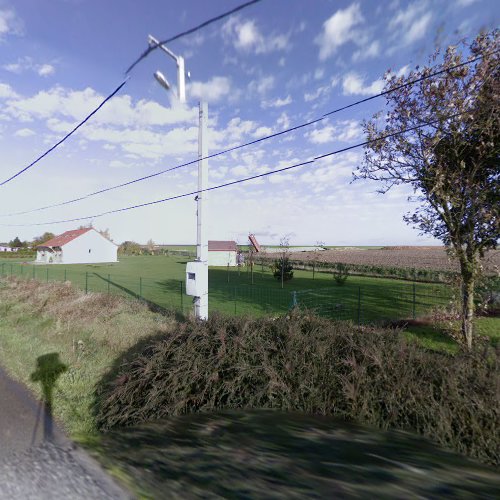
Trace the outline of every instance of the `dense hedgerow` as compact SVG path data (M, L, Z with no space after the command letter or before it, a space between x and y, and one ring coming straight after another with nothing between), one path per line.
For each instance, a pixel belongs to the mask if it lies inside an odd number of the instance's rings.
M498 449L500 444L498 396L499 380L499 351L490 348L453 356L425 350L404 340L397 332L372 329L361 330L346 322L331 322L299 313L276 319L227 318L213 315L207 323L189 322L179 325L177 331L158 339L132 361L124 364L119 373L113 372L113 382L99 385L95 411L100 429L131 425L172 415L223 409L266 408L336 416L373 425L383 429L396 428L415 431L443 445L487 463L499 465Z

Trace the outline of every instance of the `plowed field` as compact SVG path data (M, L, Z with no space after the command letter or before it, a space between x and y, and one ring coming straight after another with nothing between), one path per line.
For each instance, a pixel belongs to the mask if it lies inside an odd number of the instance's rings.
M385 247L381 249L362 249L345 247L315 252L291 252L290 258L299 261L312 261L330 263L342 263L356 265L381 266L402 268L421 269L439 271L459 271L458 262L450 258L442 247ZM487 253L482 263L487 274L497 274L500 269L500 250L495 250Z

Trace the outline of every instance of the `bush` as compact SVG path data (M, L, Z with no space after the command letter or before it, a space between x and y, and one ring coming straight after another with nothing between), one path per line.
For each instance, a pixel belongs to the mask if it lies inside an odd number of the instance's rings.
M173 415L224 409L267 408L335 416L373 425L383 429L396 428L415 431L443 445L487 463L499 465L498 451L500 442L497 426L500 417L497 399L499 350L477 351L452 356L425 350L405 341L396 331L366 329L362 332L347 322L331 322L301 313L295 313L288 317L254 319L213 316L206 322L190 322L180 325L176 332L154 342L140 355L113 374L114 382L99 386L95 409L100 429L132 425Z
M273 275L276 279L281 280L283 275L283 281L290 281L293 277L293 267L288 257L280 257L279 259L275 260L273 264L271 270L272 268Z
M348 265L341 263L337 263L335 266L333 273L333 277L337 285L343 285L346 281L349 275L349 269Z

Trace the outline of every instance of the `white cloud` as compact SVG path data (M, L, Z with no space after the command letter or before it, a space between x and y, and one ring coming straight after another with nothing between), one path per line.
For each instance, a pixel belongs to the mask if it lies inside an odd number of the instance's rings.
M7 10L3 9L5 10L0 10L0 41L7 35L22 35L24 31L22 21L18 18L13 10Z
M337 137L338 141L348 142L354 139L361 137L362 133L362 130L360 126L358 121L354 120L347 120L339 123L336 129L339 133Z
M279 34L274 34L265 36L261 33L254 20L249 20L243 21L237 17L231 17L223 26L222 31L226 39L230 41L237 50L244 52L252 52L256 54L267 53L286 49L289 45L289 35Z
M282 98L277 98L273 100L264 101L260 104L263 109L272 108L277 108L282 107L288 105L292 103L292 99L290 95L289 94L286 98L280 99Z
M205 82L194 82L190 84L188 92L192 97L205 99L210 102L216 102L228 95L231 91L231 80L226 77L216 76Z
M20 129L15 132L14 135L18 137L27 137L35 135L35 132L32 130L28 128L22 128L24 129Z
M272 128L264 126L260 126L262 127L257 128L257 130L252 134L254 138L259 138L272 134L273 132Z
M424 36L429 26L432 19L432 13L427 11L427 2L415 2L407 7L406 10L398 10L389 23L389 28L394 31L394 38L400 40L403 45L408 45L418 40Z
M273 88L275 84L275 79L271 74L270 76L262 77L256 80L252 80L249 84L248 87L250 91L256 92L260 94L264 94Z
M358 3L353 3L348 8L339 10L328 19L323 25L323 30L321 34L316 37L315 42L320 47L319 56L320 60L325 60L335 53L338 47L350 41L355 41L358 36L357 30L354 27L364 22L360 7Z
M460 7L466 7L478 1L479 0L456 0L456 5L458 5Z
M49 76L55 72L55 67L51 64L36 64L31 57L27 56L18 59L15 63L9 63L2 66L2 68L12 73L17 74L21 74L27 71L32 71L36 73L40 76Z
M0 83L0 98L16 98L17 96L16 92L13 90L11 86L5 83Z
M288 129L290 126L290 120L286 112L283 112L278 119L276 123L281 129Z
M361 61L378 56L380 52L380 43L378 40L374 40L366 46L362 47L354 53L352 58L354 62Z
M38 74L41 76L48 76L54 73L55 71L55 69L53 65L49 64L41 64L37 69Z
M307 133L306 135L311 142L315 144L322 144L330 142L333 140L333 135L335 130L333 126L329 125L320 129L316 129L312 131Z
M384 82L381 78L374 81L370 84L366 85L363 79L356 72L351 72L344 76L343 81L343 91L344 95L370 95L379 93L383 90Z
M313 92L306 92L304 95L304 102L310 102L315 100L320 97L328 95L332 89L339 83L339 79L335 77L331 80L330 84L324 85L319 87Z

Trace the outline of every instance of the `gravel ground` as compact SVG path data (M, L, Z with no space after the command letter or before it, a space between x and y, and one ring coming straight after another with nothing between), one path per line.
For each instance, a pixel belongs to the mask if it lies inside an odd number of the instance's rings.
M11 455L0 463L0 499L65 499L125 499L133 497L124 492L108 478L95 462L81 450L71 445L62 446L47 442L43 443L24 452Z
M64 433L55 422L48 422L49 416L44 412L43 405L36 401L26 388L9 377L0 367L0 500L37 499L71 500L76 499L124 499L133 498L130 494L121 489L106 473L94 459L68 439ZM50 428L50 439L45 435Z

